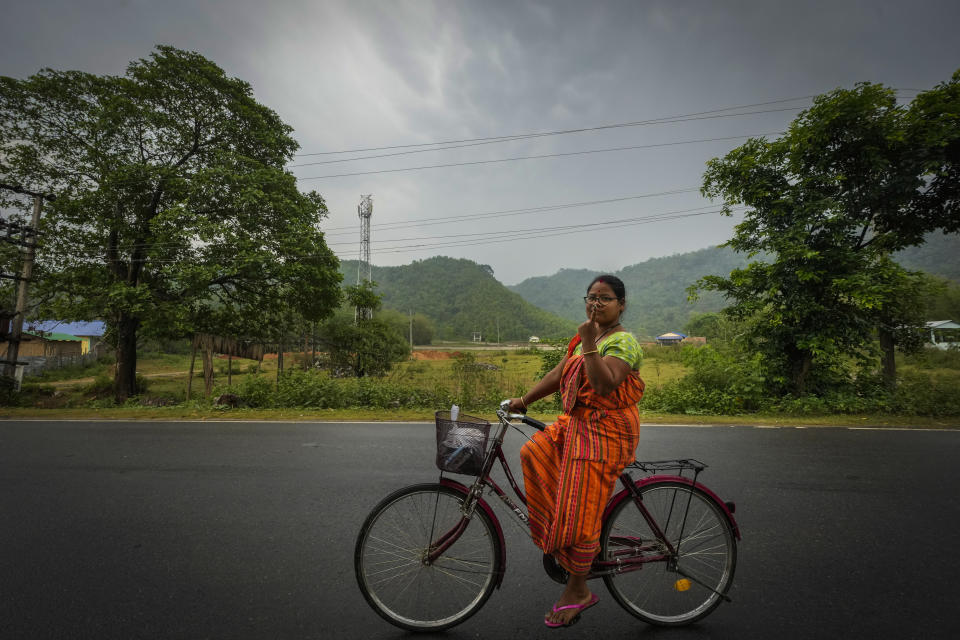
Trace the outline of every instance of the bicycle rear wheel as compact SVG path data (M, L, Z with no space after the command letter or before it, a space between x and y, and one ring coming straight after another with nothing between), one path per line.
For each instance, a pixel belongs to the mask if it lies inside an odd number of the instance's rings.
M652 561L633 571L604 576L605 584L618 603L635 616L648 623L663 626L677 626L692 623L709 614L720 602L732 583L737 557L736 538L727 517L713 499L700 490L679 482L663 480L640 488L643 503L668 540L679 552L674 564L671 560ZM601 540L601 558L613 559L615 553L640 548L643 555L654 556L668 553L664 544L658 541L635 503L629 499L621 502L610 515L604 524Z
M501 570L502 562L496 529L487 514L477 508L465 532L438 558L428 565L425 561L430 543L455 527L462 517L463 493L439 484L422 484L404 488L388 496L375 507L362 526L355 546L355 571L360 589L370 606L388 622L404 629L416 631L436 631L451 627L464 621L481 608L496 586L496 576Z

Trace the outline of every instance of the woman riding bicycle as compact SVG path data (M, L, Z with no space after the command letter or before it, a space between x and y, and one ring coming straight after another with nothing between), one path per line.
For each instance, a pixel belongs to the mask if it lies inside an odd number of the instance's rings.
M562 361L522 397L510 399L510 409L518 412L539 399L561 390L563 411L557 420L523 446L521 456L532 538L545 554L551 554L570 575L563 593L543 620L548 627L566 626L599 599L587 588L587 575L598 551L603 510L623 469L633 461L639 435L639 413L637 407L645 386L638 373L642 355L638 341L619 324L627 300L623 281L612 275L600 275L590 283L585 299L587 320L581 324Z

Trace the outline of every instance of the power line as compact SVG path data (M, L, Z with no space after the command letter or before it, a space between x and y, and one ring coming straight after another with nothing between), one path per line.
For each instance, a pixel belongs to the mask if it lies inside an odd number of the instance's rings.
M561 227L489 232L478 234L464 234L470 236L481 236L476 238L436 243L420 243L377 250L377 254L405 253L443 248L478 246L513 241L548 238L576 233L588 233L626 227L711 214L723 212L712 205L708 205L704 207L659 213L639 217L608 221L586 223ZM144 261L148 264L172 264L198 256L191 256L183 259L162 259L148 258ZM318 257L318 254L286 255L284 260L302 260ZM87 255L99 257L101 252L93 252ZM734 211L740 211L746 207L734 207ZM712 208L707 211L698 211L705 208ZM453 237L465 237L462 235Z
M449 238L490 237L507 236L518 233L523 233L547 231L560 231L570 229L580 229L597 226L615 225L621 223L632 222L665 216L709 209L716 209L714 204L704 206L644 216L639 216L614 220L548 227L548 228L541 227L483 232L452 234L436 236L424 236L408 238L399 238L379 240L375 243L405 242L415 240L444 239ZM354 242L334 244L337 246L352 246L358 244Z
M480 165L523 160L563 157L640 149L665 147L757 137L772 135L780 135L785 132L771 132L733 136L641 145L635 145L620 147L538 155L453 163L449 163L370 171L333 174L301 178L296 178L302 181L319 179L411 171L427 169Z
M693 117L679 117L668 119L650 120L563 131L512 136L449 146L443 146L426 149L420 149L373 155L288 165L288 168L294 168L390 157L437 151L465 148L512 141L525 140L541 137L627 127L675 123L769 113L800 110L804 107L786 107L788 108L773 109L727 114Z
M482 213L418 219L377 224L376 229L380 231L409 227L430 226L437 224L450 224L466 219L470 220L528 214L541 213L570 208L627 201L637 199L699 191L697 187L690 187L660 192L600 200L587 201L513 209ZM330 227L324 230L325 236L330 237L355 233L355 226ZM347 232L342 229L350 229L354 231ZM338 233L329 233L336 230Z
M615 203L648 198L699 191L697 187L687 187L657 192L613 198L563 203L533 207L518 208L452 216L444 216L383 223L379 224L374 227L378 232L404 228L430 226L445 224L453 224L466 220L470 220L544 213L565 209ZM184 247L184 243L174 242L161 242L157 243L122 243L117 246L117 250L124 251L140 248L173 248ZM320 229L326 238L356 234L356 225Z
M383 223L376 225L376 231L381 231L459 223L466 220L472 220L545 213L572 208L601 205L662 196L694 192L698 191L698 187L686 187L663 191L613 198L571 202L531 207L518 208L452 216L443 216ZM127 251L143 247L156 249L188 247L182 243L122 243L117 246L118 251ZM335 236L356 235L356 225L340 226L321 229L327 239Z
M549 238L577 233L586 233L639 225L690 217L706 215L723 211L717 208L711 211L697 212L673 215L667 215L595 229L575 229L556 232L532 233L510 237L476 241L440 243L420 245L409 245L405 247L396 247L378 251L378 254L403 253L452 247L458 247L479 246L524 240Z
M619 123L572 129L541 132L532 132L500 136L483 137L410 144L373 147L334 151L295 154L295 157L342 154L439 145L487 141L507 141L535 137L559 135L614 128L634 126L681 118L689 118L735 110L810 99L817 96L813 95L804 96L723 108L632 122Z

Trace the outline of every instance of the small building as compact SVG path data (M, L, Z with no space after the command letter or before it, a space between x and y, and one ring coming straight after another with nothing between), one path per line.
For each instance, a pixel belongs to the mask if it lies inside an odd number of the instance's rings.
M79 322L44 321L26 323L26 331L38 331L62 333L80 338L82 345L82 355L92 352L99 355L104 347L102 342L105 331L105 323L101 321Z
M663 346L680 344L687 336L684 334L676 332L669 332L667 333L656 336L656 340L658 344Z
M951 348L960 348L960 325L949 320L943 321L931 321L926 323L926 328L929 332L929 342L933 347L945 350Z
M45 358L59 358L80 356L82 352L82 340L78 337L62 333L38 331L24 331L21 336L18 352L18 358L38 357ZM9 342L0 343L0 357L6 358L9 346Z

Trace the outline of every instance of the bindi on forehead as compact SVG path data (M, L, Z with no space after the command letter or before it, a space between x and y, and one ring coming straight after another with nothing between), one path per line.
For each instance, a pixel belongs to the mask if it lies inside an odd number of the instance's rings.
M589 288L588 294L603 295L616 298L616 295L612 288L609 284L602 282L598 282L593 285Z

